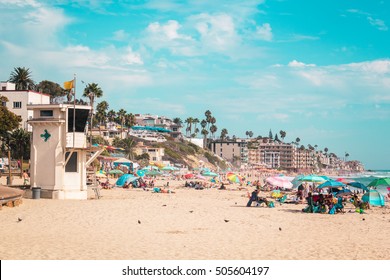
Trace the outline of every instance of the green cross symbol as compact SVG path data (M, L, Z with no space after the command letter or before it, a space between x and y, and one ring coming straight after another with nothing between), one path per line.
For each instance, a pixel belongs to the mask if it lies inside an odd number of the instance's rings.
M51 136L51 135L47 130L46 128L44 131L45 133L40 135L40 137L42 137L43 138L46 143L47 141Z

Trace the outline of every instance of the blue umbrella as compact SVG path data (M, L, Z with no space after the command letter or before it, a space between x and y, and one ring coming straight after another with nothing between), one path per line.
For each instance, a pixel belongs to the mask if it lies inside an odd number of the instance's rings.
M126 174L122 175L116 182L116 185L119 186L123 186L126 182L130 182L135 180L139 178L137 177L136 177L132 174Z
M339 181L329 180L325 182L318 186L318 188L335 187L345 186L345 184Z
M370 190L362 196L362 201L364 202L368 202L370 205L375 206L385 206L385 200L382 194L380 193L376 190Z
M300 181L315 182L321 183L327 180L322 177L315 175L308 175L303 177L300 180Z
M351 182L346 184L355 188L364 189L362 190L368 191L369 189L363 184L359 182Z
M219 176L218 175L218 174L213 172L207 171L201 174L204 176L215 177Z
M346 189L343 189L341 190L336 193L336 197L344 196L353 195L353 194L350 190Z

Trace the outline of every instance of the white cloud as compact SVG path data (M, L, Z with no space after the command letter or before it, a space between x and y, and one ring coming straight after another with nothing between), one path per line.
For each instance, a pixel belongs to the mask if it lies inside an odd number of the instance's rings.
M289 68L290 67L313 67L316 65L314 64L306 64L302 62L296 61L298 60L294 60L288 63Z
M128 47L127 50L126 54L123 56L124 60L124 63L130 65L143 65L144 63L142 59L140 54L138 53L134 53L131 47Z
M195 22L195 29L199 32L200 36L200 40L202 44L202 48L205 50L218 51L228 51L236 47L240 42L240 38L236 32L234 23L233 19L230 15L226 14L220 14L212 15L204 13L196 16L192 16L190 20Z
M182 39L186 40L191 39L191 38L192 37L181 34L178 32L181 27L181 25L175 20L169 20L165 25L158 22L150 23L146 30L158 38L162 40L173 40Z
M39 7L41 6L37 1L33 0L0 0L0 4L10 5L14 5L20 7L24 7L28 6L33 7Z
M375 19L370 16L367 17L367 18L370 24L375 27L379 30L383 31L387 31L388 29L388 28L383 20L377 19Z
M263 25L259 27L258 25L256 28L256 33L260 39L267 41L272 41L273 38L272 29L269 23L264 23Z
M125 31L121 29L122 30L118 30L113 33L113 35L112 39L116 41L124 41L128 39L129 38L129 34L125 32Z
M365 16L368 21L371 25L375 27L379 30L383 31L387 31L388 29L388 28L384 21L380 19L373 18L373 17L370 13L366 12L356 9L348 9L347 12Z
M195 50L193 46L195 42L190 36L180 33L181 26L178 21L173 20L169 20L166 24L161 24L158 22L156 22L149 24L146 30L147 31L147 35L142 41L148 46L155 50L167 48L174 54L189 56L195 55Z

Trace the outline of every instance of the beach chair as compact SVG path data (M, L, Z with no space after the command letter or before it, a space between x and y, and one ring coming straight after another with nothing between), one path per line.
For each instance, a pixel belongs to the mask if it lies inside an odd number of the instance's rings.
M281 203L279 204L283 204L287 199L287 194L286 194L281 197L282 198L276 199Z

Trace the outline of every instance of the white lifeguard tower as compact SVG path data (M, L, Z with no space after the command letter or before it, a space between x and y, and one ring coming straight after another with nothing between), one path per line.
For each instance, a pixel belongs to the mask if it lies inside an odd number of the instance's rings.
M88 146L86 139L86 126L91 107L83 105L63 104L47 104L45 105L28 105L28 110L33 110L33 116L28 122L32 127L30 177L31 187L41 189L40 193L42 198L63 199L87 199L87 181L86 170L89 165L102 151L102 150Z

